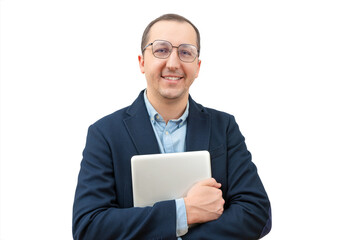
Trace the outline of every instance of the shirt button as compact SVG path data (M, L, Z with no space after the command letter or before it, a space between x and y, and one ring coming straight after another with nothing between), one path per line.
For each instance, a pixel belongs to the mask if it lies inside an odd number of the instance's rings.
M164 133L167 135L170 133L167 131Z

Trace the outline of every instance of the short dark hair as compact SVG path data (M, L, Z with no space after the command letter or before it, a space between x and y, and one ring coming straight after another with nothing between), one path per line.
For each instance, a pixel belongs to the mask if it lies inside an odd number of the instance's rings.
M190 24L194 29L196 33L197 37L196 42L198 50L198 54L200 54L200 35L199 31L195 25L190 21L184 17L176 14L166 14L157 18L148 24L143 33L141 44L141 52L143 52L143 50L147 43L149 39L149 33L152 26L156 23L160 21L169 21L186 22Z

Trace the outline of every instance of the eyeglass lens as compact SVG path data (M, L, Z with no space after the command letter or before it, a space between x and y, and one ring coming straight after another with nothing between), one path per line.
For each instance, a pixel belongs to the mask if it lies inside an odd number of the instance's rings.
M152 44L152 47L153 53L155 57L164 59L170 56L173 47L170 42L157 40ZM177 47L178 49L178 55L180 59L181 60L185 62L193 62L195 59L197 55L197 50L195 46L188 44L182 44Z

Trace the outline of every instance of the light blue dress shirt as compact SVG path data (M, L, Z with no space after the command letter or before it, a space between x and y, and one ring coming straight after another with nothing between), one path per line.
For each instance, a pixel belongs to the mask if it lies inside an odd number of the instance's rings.
M189 103L188 103L184 113L179 119L173 120L169 120L167 124L165 122L162 117L154 108L149 101L146 95L147 91L144 91L144 97L145 103L150 119L161 153L185 152L185 143L187 124L187 119L189 111ZM186 211L184 200L183 198L179 199L176 199L176 214L177 218L176 225L176 231L177 237L183 236L187 233L188 229Z

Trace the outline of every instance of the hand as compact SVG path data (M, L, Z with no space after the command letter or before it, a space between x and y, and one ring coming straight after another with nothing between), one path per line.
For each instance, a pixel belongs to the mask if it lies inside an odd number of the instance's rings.
M210 178L199 182L192 187L189 191L187 195L184 199L186 209L187 219L188 225L196 223L202 223L218 219L222 214L224 210L223 206L224 206L225 201L222 197L222 191L220 190L221 184L216 182L215 178Z

